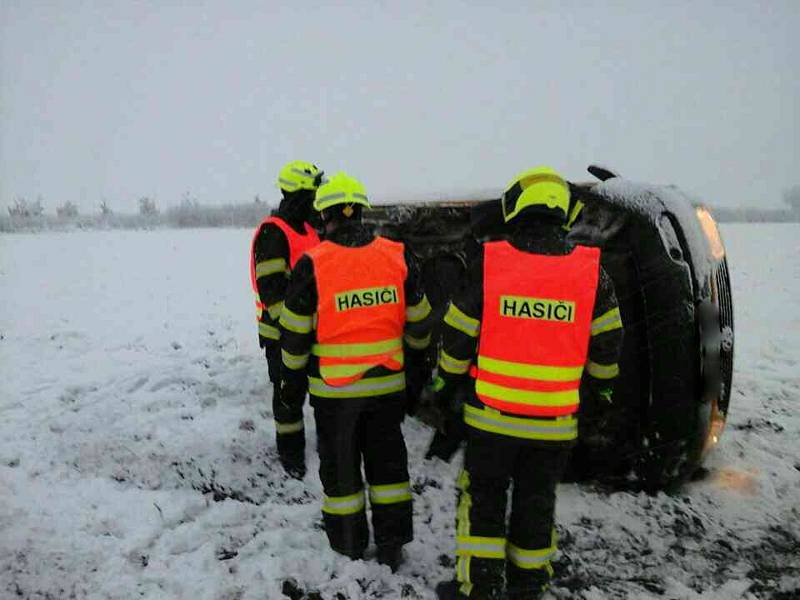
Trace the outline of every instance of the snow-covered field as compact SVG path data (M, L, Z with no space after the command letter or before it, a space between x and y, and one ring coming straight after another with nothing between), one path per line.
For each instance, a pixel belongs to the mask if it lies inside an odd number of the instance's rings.
M290 598L432 598L435 583L452 575L454 480L458 466L420 460L431 432L413 420L405 423L415 497L416 540L406 547L407 561L396 575L371 560L352 562L331 552L320 526L320 488L312 442L309 446L309 473L304 482L286 481L277 467L265 364L257 346L247 268L249 230L183 230L146 232L122 231L0 236L0 598L108 598L273 599L291 590ZM614 492L587 485L561 485L558 513L562 549L550 598L629 598L800 598L800 225L723 225L733 279L737 342L736 368L729 424L719 447L707 462L708 474L675 496ZM313 436L313 421L307 411L308 436Z

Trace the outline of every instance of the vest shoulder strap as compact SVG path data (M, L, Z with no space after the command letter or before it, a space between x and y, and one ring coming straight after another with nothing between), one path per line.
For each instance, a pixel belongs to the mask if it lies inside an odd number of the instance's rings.
M403 242L391 240L382 236L378 236L374 239L376 243L388 249L404 251L405 246L404 246Z
M279 228L284 234L287 238L287 240L292 233L299 235L297 232L295 232L287 222L281 218L276 216L270 216L263 220L262 225L268 224L272 224Z
M336 245L331 242L327 240L324 240L312 248L306 251L306 255L308 255L312 260L318 260L336 249Z

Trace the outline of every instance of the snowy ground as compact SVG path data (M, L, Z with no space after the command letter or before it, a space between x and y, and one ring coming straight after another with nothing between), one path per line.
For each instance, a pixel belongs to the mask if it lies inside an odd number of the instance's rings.
M430 431L416 422L405 423L415 495L416 540L406 547L407 561L396 576L371 560L351 562L331 552L319 524L320 491L312 442L306 482L284 481L276 465L264 362L257 348L247 270L249 232L244 230L143 231L0 236L0 598L113 598L270 599L293 587L292 598L431 598L434 583L451 576L455 465L420 461ZM560 487L559 526L562 548L551 598L624 598L715 599L800 597L800 248L800 225L724 225L734 287L737 351L731 414L722 442L707 463L708 474L675 496L612 492L588 485ZM309 437L314 424L307 413Z

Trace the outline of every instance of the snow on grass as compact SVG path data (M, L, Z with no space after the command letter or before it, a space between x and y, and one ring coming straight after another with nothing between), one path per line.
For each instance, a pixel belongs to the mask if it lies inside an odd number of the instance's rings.
M435 582L452 576L454 481L459 465L420 460L431 433L415 420L405 423L415 501L415 540L405 548L407 560L396 575L370 559L353 562L332 552L322 531L313 420L307 410L309 473L303 482L285 479L277 464L265 364L257 345L247 260L250 232L245 230L142 231L0 236L0 598L190 598L194 599L335 598L432 598ZM561 551L551 598L669 598L673 599L794 598L800 594L800 307L799 225L724 225L733 283L737 339L734 387L728 426L703 475L674 496L615 491L592 485L562 484L558 509Z

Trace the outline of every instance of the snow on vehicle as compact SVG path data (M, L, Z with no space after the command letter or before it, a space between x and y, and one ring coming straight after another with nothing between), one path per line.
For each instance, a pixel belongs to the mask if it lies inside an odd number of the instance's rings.
M573 454L569 475L576 479L597 479L617 485L637 485L649 490L668 488L691 478L722 434L730 400L733 359L733 308L725 251L716 225L708 209L696 203L676 187L632 183L605 169L593 166L588 169L600 182L571 184L573 200L585 205L569 234L576 242L603 248L602 264L614 281L625 329L623 348L612 407L582 406L580 442ZM420 259L428 296L434 308L442 311L462 280L475 242L502 236L503 222L498 199L468 198L456 201L378 206L364 217L383 235L404 241Z

